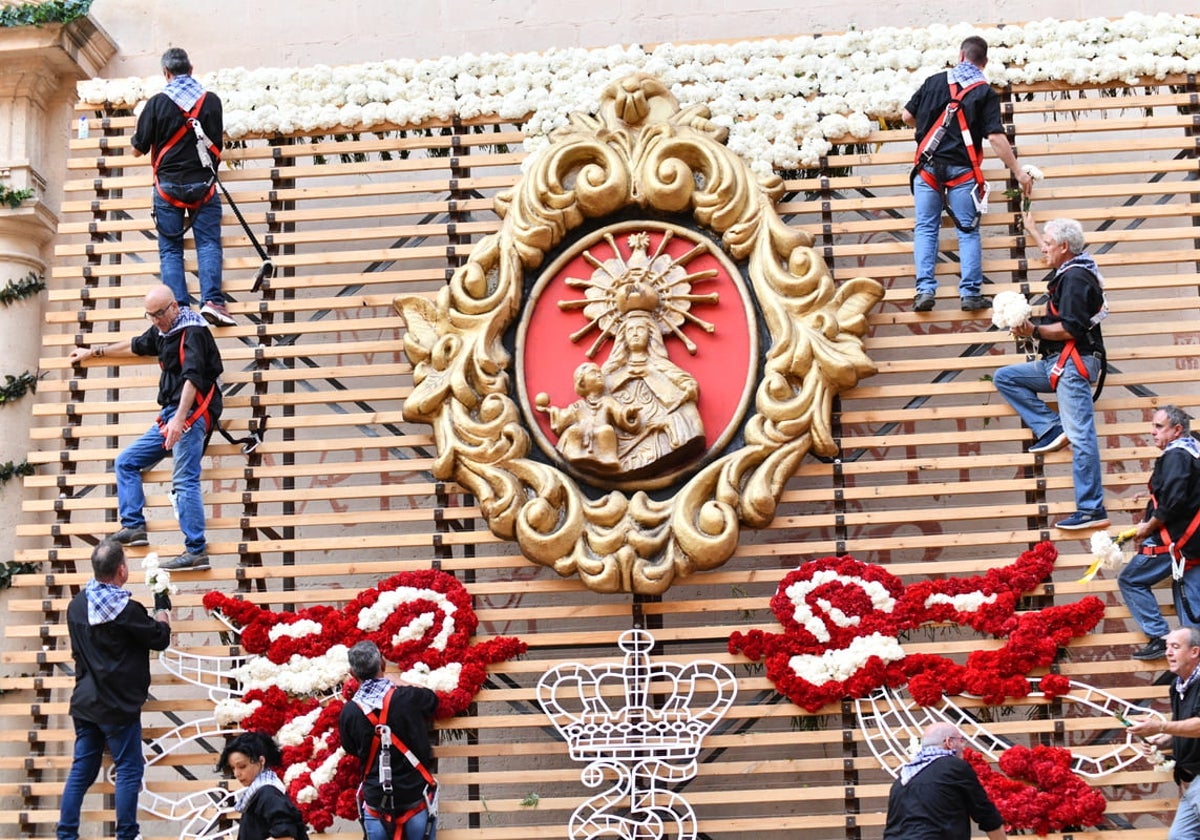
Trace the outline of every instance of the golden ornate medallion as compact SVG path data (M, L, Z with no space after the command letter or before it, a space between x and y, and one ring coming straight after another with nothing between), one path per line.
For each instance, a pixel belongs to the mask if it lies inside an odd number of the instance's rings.
M406 295L395 302L408 327L403 344L414 369L414 391L403 406L406 419L432 424L437 445L436 478L458 482L475 495L493 534L517 541L525 556L602 592L663 593L676 577L722 565L736 549L740 528L768 525L789 477L806 453L835 454L830 428L832 397L875 372L862 347L866 313L884 294L878 282L860 277L836 287L806 232L788 228L773 209L783 190L778 176L759 181L723 143L727 131L711 123L703 105L683 110L658 79L639 73L606 88L598 116L574 114L513 190L495 200L502 230L482 240L435 300ZM510 383L511 356L503 342L516 323L515 383ZM539 270L552 251L559 254L545 270Z
M607 226L575 242L541 274L524 307L517 338L517 390L536 444L553 462L583 482L603 489L644 490L669 486L724 447L738 430L757 379L758 348L753 307L739 270L708 237L677 225L641 220ZM532 413L527 395L533 395Z

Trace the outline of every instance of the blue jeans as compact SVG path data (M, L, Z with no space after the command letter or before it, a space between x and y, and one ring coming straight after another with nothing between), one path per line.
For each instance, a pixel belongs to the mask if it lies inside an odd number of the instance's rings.
M172 485L175 492L180 528L183 534L187 551L191 553L202 553L206 550L205 516L200 485L201 460L205 446L206 424L203 417L198 419L170 451L174 459ZM119 519L123 528L146 528L144 511L145 499L141 473L157 464L168 454L160 428L156 423L118 455L115 464ZM165 424L174 414L176 406L164 407L160 416Z
M1200 779L1192 781L1180 799L1176 815L1169 831L1168 840L1194 840L1200 836Z
M1152 555L1138 553L1123 567L1118 577L1118 584L1123 599L1137 625L1151 639L1165 637L1170 630L1162 614L1152 588L1171 577L1171 556L1167 553ZM1188 626L1198 623L1193 621L1183 603L1182 595L1186 594L1191 613L1200 616L1200 567L1184 571L1183 579L1178 587L1173 586L1173 599L1179 625Z
M201 302L225 303L222 291L222 267L223 253L220 239L222 208L219 192L215 192L210 200L194 211L195 217L192 229L197 258L201 297ZM153 203L158 236L161 281L174 292L177 301L183 306L188 306L189 297L183 263L185 211L164 200L155 190ZM204 185L161 183L161 187L173 196L184 196Z
M1091 383L1099 374L1100 360L1093 356L1082 356L1089 378L1084 378L1071 363L1067 364L1056 389L1059 411L1057 415L1037 394L1051 392L1049 374L1057 359L1046 359L1002 367L994 375L994 384L997 390L1016 411L1037 439L1060 423L1070 442L1073 454L1073 479L1077 510L1089 514L1105 515L1101 466L1098 441L1094 420Z
M115 774L115 807L117 823L116 840L134 840L140 832L137 816L138 797L141 789L144 769L142 745L142 730L140 720L121 725L100 725L74 717L75 741L73 759L62 796L57 833L58 840L75 840L79 835L80 814L84 796L99 774L106 744L113 758Z
M424 810L414 815L403 826L403 840L424 840L426 826L429 816L428 810ZM387 829L381 821L371 816L363 814L362 819L367 840L393 840ZM436 836L436 817L429 833L430 840L434 840Z
M938 245L943 207L941 194L931 187L918 175L914 180L915 224L913 238L913 249L916 274L916 291L920 294L935 294L938 284L935 274L938 252ZM955 226L958 243L961 277L958 290L961 297L978 296L981 292L983 279L982 270L981 236L977 226L971 233L965 233ZM971 195L975 185L974 178L968 181L948 190L946 200L955 217L964 224L970 224L976 212ZM970 171L968 167L948 170L949 179Z

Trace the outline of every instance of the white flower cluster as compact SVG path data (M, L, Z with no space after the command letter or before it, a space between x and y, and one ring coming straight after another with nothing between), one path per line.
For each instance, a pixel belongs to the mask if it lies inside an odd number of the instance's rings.
M1031 164L1022 165L1022 170L1031 177L1034 182L1036 182L1044 180L1045 176L1041 169Z
M285 663L277 665L264 656L253 657L243 665L233 670L232 675L241 682L242 690L264 689L275 686L292 695L305 696L330 690L344 682L347 672L347 648L343 645L334 645L324 654L311 658L295 654Z
M358 628L366 632L376 632L399 606L415 600L433 601L440 609L444 624L441 630L428 645L437 650L444 650L455 629L453 615L457 609L454 603L443 594L433 590L403 586L382 592L374 605L360 612L357 623ZM439 613L431 611L419 615L393 635L393 645L420 639L429 628L433 626Z
M268 631L268 639L273 642L285 637L297 638L309 635L319 635L323 630L322 625L315 621L308 619L303 619L289 624L276 624Z
M307 714L296 717L281 726L274 736L280 747L297 746L305 742L308 738L317 719L323 711L322 706L317 706Z
M998 599L996 594L985 595L979 591L952 595L941 593L930 594L923 605L927 609L936 604L950 604L956 611L968 613L975 612L985 605L993 603Z
M404 681L427 688L435 692L445 694L453 691L459 686L462 664L458 662L453 662L436 669L432 669L424 663L417 663L411 668L402 673L401 677Z
M817 572L807 579L798 581L787 587L785 593L793 605L795 620L799 623L819 641L823 643L829 642L832 637L823 618L815 615L806 599L808 594L827 583L835 582L860 588L871 599L873 608L878 611L891 612L895 605L894 599L888 590L880 583L850 576L842 575L831 569L825 569ZM861 621L861 616L848 616L826 599L818 598L817 603L833 623L840 627L857 626Z
M992 322L997 328L1010 330L1023 324L1028 320L1032 313L1032 308L1024 295L1014 291L1001 291L994 296L992 307Z
M295 796L300 803L307 804L315 801L320 788L333 780L338 764L345 753L344 749L340 747L328 756L319 766L312 770L310 778L310 784L301 789ZM285 785L289 784L309 769L307 764L297 762L289 767L285 772L283 781Z
M171 583L171 576L169 570L162 569L159 565L159 559L157 553L151 552L142 560L141 566L144 571L146 586L154 593L165 593L172 595L178 594L178 587Z
M219 725L223 727L237 726L241 721L255 712L262 704L262 700L257 700L247 703L235 698L226 698L216 703L215 710L215 717Z
M1155 771L1163 773L1173 773L1175 765L1175 760L1168 758L1156 745L1148 745L1146 752L1147 759L1153 767Z
M875 633L868 636L858 637L852 640L848 648L840 650L825 650L820 655L806 654L793 656L788 663L796 676L818 686L831 681L845 681L864 667L870 657L875 656L886 662L893 662L904 658L905 653L897 638Z
M1116 571L1120 569L1124 560L1123 553L1119 544L1112 539L1105 531L1097 531L1090 537L1090 547L1093 560L1105 569L1111 571Z
M968 24L914 28L888 27L798 39L747 41L729 44L662 45L649 52L638 46L552 50L543 53L463 55L432 60L387 61L341 67L229 69L201 76L200 82L223 97L227 137L415 127L431 121L492 116L522 124L530 152L546 146L550 132L566 124L570 112L595 112L600 91L610 82L641 70L660 76L684 106L707 104L715 122L730 129L729 146L759 172L813 165L837 143L866 139L880 118L894 119L923 78L956 62L958 46L967 35L980 34L990 42L988 76L993 84L1060 81L1072 84L1136 83L1141 78L1200 72L1200 16L1130 13L1119 19L1047 20L980 30ZM162 77L83 81L78 84L79 100L88 105L131 108L161 88Z

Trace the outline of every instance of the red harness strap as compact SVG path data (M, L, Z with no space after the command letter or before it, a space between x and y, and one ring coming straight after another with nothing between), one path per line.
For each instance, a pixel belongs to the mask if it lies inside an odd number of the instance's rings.
M194 407L190 415L185 419L184 428L185 432L191 428L198 418L203 417L206 422L206 438L211 436L213 429L213 425L209 410L210 405L216 389L216 383L214 383L209 390ZM185 359L185 343L184 336L181 333L179 347L179 359L182 372ZM160 413L156 423L161 427L165 425Z
M1056 390L1057 384L1068 363L1073 363L1076 369L1083 378L1090 381L1089 374L1077 348L1077 342L1073 337L1066 341L1060 354L1049 374L1049 383L1052 390ZM1057 317L1058 309L1051 300L1048 305L1048 309L1051 315Z
M419 759L399 737L389 728L391 745L395 747L418 772L426 782L426 789L423 799L399 815L385 813L367 804L363 796L363 789L360 784L358 795L362 809L367 814L377 819L390 829L392 840L403 840L403 827L413 816L428 808L435 795L437 787L437 781ZM370 771L381 748L381 728L386 726L391 701L395 691L394 687L387 690L381 710L365 712L365 717L375 728L375 734L364 767L364 775Z
M158 173L159 164L167 152L183 139L188 132L193 130L193 122L197 120L201 107L207 95L206 91L189 110L180 109L184 117L184 123L161 148L156 149L152 161L152 167L154 174L155 188L158 195L173 206L188 210L194 210L210 200L216 189L215 180L209 187L202 198L194 202L184 202L167 194L159 184ZM215 159L219 159L220 151L209 141L208 149Z
M962 100L968 92L981 85L987 84L984 80L980 80L961 88L956 82L949 82L951 100L946 106L941 123L926 133L915 153L914 165L922 179L932 188L939 191L954 187L974 179L982 192L985 185L981 164L981 157L973 142L966 116L961 107ZM950 124L956 117L973 170L956 177L944 183L940 183L934 174L923 166L925 155L931 156L940 144Z
M1139 549L1141 553L1149 555L1159 555L1169 552L1176 561L1183 561L1185 570L1200 566L1200 558L1184 558L1182 549L1191 539L1200 527L1200 509L1198 509L1184 532L1178 540L1172 540L1165 524L1160 530L1159 535L1162 545L1158 546L1145 546ZM1150 498L1157 509L1158 503L1151 491Z

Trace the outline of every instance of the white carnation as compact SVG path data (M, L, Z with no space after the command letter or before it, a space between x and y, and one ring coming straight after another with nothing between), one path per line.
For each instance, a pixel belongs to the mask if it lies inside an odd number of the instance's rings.
M1121 568L1123 561L1123 554L1120 546L1105 531L1097 531L1090 537L1090 547L1093 559L1101 564L1106 570L1115 571Z
M1012 291L1003 291L994 296L992 308L992 322L997 328L1010 330L1023 324L1027 321L1032 313L1032 308L1023 294Z
M980 591L950 595L943 593L934 593L926 599L924 606L928 609L937 604L949 604L956 610L960 612L976 612L984 605L994 603L997 598L996 594L985 595Z
M833 681L845 681L863 668L873 655L885 662L893 662L904 658L906 654L898 640L893 637L876 633L869 636L855 638L845 650L825 650L820 655L806 654L793 656L788 664L796 676L816 686Z
M268 634L270 641L274 642L286 637L297 638L309 635L319 635L323 629L322 625L315 621L308 619L302 619L293 623L277 624L271 628Z
M262 705L261 699L247 703L236 699L228 698L215 703L215 716L218 724L223 727L235 726L252 714Z

